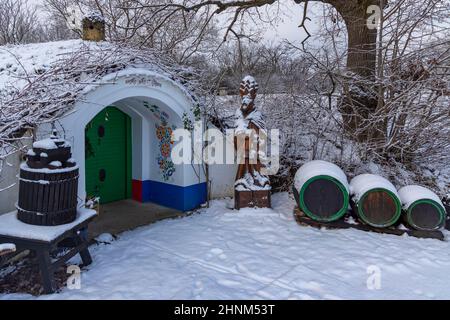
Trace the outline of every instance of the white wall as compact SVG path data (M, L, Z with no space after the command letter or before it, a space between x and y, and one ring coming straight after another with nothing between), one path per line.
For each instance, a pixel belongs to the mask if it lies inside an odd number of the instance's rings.
M23 153L21 152L16 152L6 158L0 170L0 190L4 190L0 192L0 214L8 213L15 210L15 206L18 200L18 176ZM22 139L22 144L26 146L31 144L31 139Z
M211 199L218 198L230 197L234 197L234 186L235 178L238 166L234 164L235 165L221 165L215 164L209 166L210 186L210 195Z
M0 176L0 190L4 190L0 194L0 214L8 213L14 210L18 195L18 182L17 175L19 171L20 157L20 153L18 152L8 157L2 167L2 170ZM13 187L9 186L13 185Z
M238 166L237 164L210 164L209 167L210 194L210 198L215 199L213 198L234 197L234 186L235 178ZM233 141L227 140L222 133L223 141L225 141L223 148L223 153L224 157L223 162L226 163L226 155L234 154L234 145ZM214 129L218 130L217 127L210 124L208 129Z

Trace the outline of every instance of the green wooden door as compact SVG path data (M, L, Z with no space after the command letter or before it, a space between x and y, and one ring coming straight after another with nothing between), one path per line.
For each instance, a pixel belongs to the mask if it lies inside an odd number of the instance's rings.
M118 109L110 106L100 112L85 128L85 157L86 179L86 190L88 197L100 197L100 203L106 203L125 199L131 197L131 121L130 117Z

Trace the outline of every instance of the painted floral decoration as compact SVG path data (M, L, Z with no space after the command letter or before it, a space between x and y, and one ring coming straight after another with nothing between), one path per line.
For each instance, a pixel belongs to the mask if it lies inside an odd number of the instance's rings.
M171 135L166 134L169 132L166 127L164 129L165 135L161 136L158 136L160 153L157 157L157 161L159 166L160 171L164 180L165 181L169 180L175 171L174 163L172 161L170 157L171 153L172 146ZM156 131L162 131L162 126L157 126Z
M173 143L172 134L176 127L169 125L169 116L166 112L161 110L158 106L154 105L144 102L144 106L149 110L150 110L157 121L155 125L156 129L156 136L158 140L160 153L156 158L162 177L164 181L168 181L175 171L175 167L170 157Z
M171 150L170 144L166 143L163 143L161 146L161 153L163 157L168 157L170 156L170 152Z

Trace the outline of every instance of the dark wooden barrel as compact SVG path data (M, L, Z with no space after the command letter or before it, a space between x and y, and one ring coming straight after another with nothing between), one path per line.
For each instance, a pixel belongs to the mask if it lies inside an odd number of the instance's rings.
M348 211L349 201L349 195L344 185L340 181L330 176L324 175L320 175L312 178L305 182L299 191L294 188L294 193L297 193L296 197L299 207L307 216L316 221L327 222L334 221L340 218Z
M19 198L17 207L18 213L18 219L26 223L36 225L54 226L69 223L75 221L77 214L77 195L79 171L77 167L60 170L38 169L32 169L23 164L20 171Z
M361 174L350 180L350 187L352 200L351 203L354 213L356 213L360 221L373 227L380 228L388 227L394 225L399 219L401 215L401 211L402 207L397 190L393 184L388 180L381 176L373 174Z
M364 193L357 202L352 202L352 206L354 211L363 222L374 227L381 228L391 226L397 222L401 214L401 203L397 196L389 190L381 188L374 188Z
M417 230L432 231L440 228L445 224L446 216L446 212L444 204L436 193L426 187L418 185L408 185L401 188L398 193L404 209L403 221L410 227Z
M406 221L409 226L415 229L420 230L425 230L429 231L438 229L442 227L445 222L445 216L446 218L445 210L436 202L432 200L428 199L424 199L414 202L406 211Z

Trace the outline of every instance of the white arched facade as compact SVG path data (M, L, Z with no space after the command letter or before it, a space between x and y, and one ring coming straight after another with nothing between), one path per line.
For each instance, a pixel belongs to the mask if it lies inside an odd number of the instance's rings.
M132 189L133 199L144 202L149 201L184 211L191 210L206 201L207 189L204 174L200 166L194 166L190 164L176 165L168 172L161 169L157 159L161 156L160 143L157 133L157 128L161 126L174 129L183 127L182 118L184 113L190 114L193 103L192 99L183 87L163 75L143 69L137 69L133 68L109 75L104 78L101 84L96 84L86 89L86 91L75 104L74 108L65 116L58 121L66 139L71 142L73 155L80 168L78 194L81 199L85 199L86 195L85 168L85 127L100 111L109 106L114 106L130 116L132 125ZM38 137L48 134L49 126L40 126L37 131ZM171 161L168 157L164 160Z

